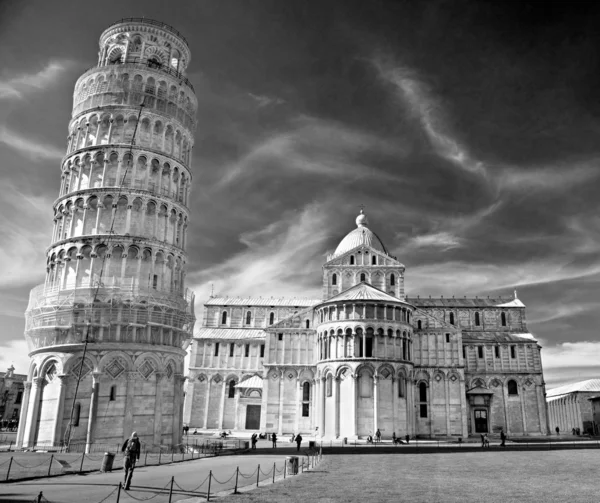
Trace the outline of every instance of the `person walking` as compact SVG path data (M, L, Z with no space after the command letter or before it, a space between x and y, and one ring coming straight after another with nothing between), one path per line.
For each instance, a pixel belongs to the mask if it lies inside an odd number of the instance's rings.
M556 426L555 430L557 435L558 436L560 432L559 426Z
M125 441L122 447L122 452L124 452L124 485L125 490L129 490L131 484L133 472L137 461L140 457L141 450L140 443L137 433L133 432L130 438Z
M501 442L500 446L503 447L505 447L506 435L502 429L500 433Z
M381 442L381 434L380 429L377 429L376 433L375 437L376 435L376 440L378 443Z
M256 449L256 447L258 436L256 432L254 432L251 437L251 443L252 449Z
M392 438L393 444L396 444L396 437L395 430L392 435Z
M295 437L295 441L297 444L297 451L300 451L301 444L302 440L302 436L299 434Z
M277 447L277 437L276 433L272 433L271 437L272 441L272 447L275 448Z

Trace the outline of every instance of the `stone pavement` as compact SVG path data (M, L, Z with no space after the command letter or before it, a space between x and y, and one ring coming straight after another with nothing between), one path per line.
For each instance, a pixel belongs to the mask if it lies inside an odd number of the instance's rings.
M159 490L164 492L151 499L153 503L168 503L171 478L175 477L174 491L172 501L205 501L193 496L191 489L204 494L208 491L207 479L211 470L211 495L224 491L234 492L236 468L239 467L238 487L256 485L258 465L260 465L260 482L271 483L273 470L275 464L277 480L282 477L285 455L247 455L243 456L212 457L177 464L136 468L134 473L131 492L121 492L120 503L145 500L155 495ZM123 469L110 473L97 472L81 475L68 475L60 477L8 483L0 485L0 502L31 502L41 491L46 501L53 503L79 503L83 502L98 503L102 502L111 503L116 502L117 494L116 488L123 479ZM120 465L119 457L116 461Z

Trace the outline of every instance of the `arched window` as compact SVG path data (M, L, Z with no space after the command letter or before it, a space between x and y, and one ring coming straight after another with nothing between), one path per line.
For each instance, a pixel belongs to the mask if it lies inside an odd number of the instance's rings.
M417 322L417 327L418 329L422 329L422 322L423 321L419 320Z
M79 426L80 419L81 405L80 403L76 403L75 405L74 412L73 426Z
M332 376L330 373L327 377L326 382L326 396L328 397L332 396Z
M501 314L501 325L503 326L507 326L506 315L505 311L504 313L503 311Z
M449 320L450 324L454 325L455 322L454 317L454 313L451 312L449 315Z
M235 388L236 382L233 380L232 379L229 383L228 390L228 398L234 398L235 396Z
M310 400L310 384L309 382L305 382L303 385L303 390L302 401L305 402Z
M310 320L307 319L306 322L306 327L307 329L310 328Z
M350 265L355 265L355 259L354 255L351 255L350 258Z
M518 390L517 383L513 380L509 380L507 383L508 394L511 395L518 395Z
M366 281L366 277L365 273L361 273L360 276L360 280L361 282L365 282Z
M116 400L117 392L117 387L118 386L114 385L112 387L111 385L110 392L109 401L114 401Z
M393 274L391 274L390 279L390 284L391 286L395 286L395 275Z
M411 314L408 310L406 314L407 319L407 323L410 323L410 320Z
M247 311L246 316L246 325L250 325L251 324L251 320L252 316L251 311Z
M225 310L222 314L222 317L221 324L226 324L227 322L227 313Z
M476 326L480 326L480 316L479 312L476 312L475 315L475 324Z
M274 323L274 319L275 317L274 312L271 312L269 318L269 325L272 325Z
M404 378L400 377L398 379L398 397L403 398L405 395L405 382Z
M374 255L372 257L372 265L377 265L377 257L378 256Z
M419 385L419 401L422 402L427 402L427 387L426 383L422 382Z
M334 273L332 276L332 285L337 285L337 274Z

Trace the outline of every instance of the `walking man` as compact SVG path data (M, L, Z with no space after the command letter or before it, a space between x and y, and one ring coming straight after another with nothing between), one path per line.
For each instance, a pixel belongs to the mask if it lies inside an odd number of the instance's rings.
M560 432L559 426L556 426L555 430L557 435L558 436Z
M302 436L299 434L295 437L295 440L297 444L297 451L300 451L301 444L302 440Z
M256 447L258 436L256 432L254 432L251 437L251 441L252 449L256 449Z
M137 433L133 432L130 438L125 441L122 447L122 452L124 452L124 482L125 490L129 490L131 484L133 472L135 467L136 462L140 457L140 442Z
M381 434L380 429L377 429L376 434L376 439L378 443L381 442Z
M277 437L276 433L272 433L271 438L272 436L272 447L275 448L277 447Z
M502 429L500 433L501 442L500 446L503 447L505 447L506 435Z

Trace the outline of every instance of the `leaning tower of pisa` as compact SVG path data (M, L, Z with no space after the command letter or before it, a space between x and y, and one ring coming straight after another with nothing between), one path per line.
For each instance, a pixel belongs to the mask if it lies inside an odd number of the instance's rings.
M45 283L32 290L26 316L26 336L31 360L18 434L19 446L61 445L115 444L136 431L148 448L181 443L184 357L195 322L193 294L185 288L187 235L192 174L190 168L197 103L192 85L185 76L191 53L184 36L170 26L153 20L130 18L114 23L100 36L98 62L79 78L75 86L66 155L62 161L59 194L53 206L54 227L47 255Z

